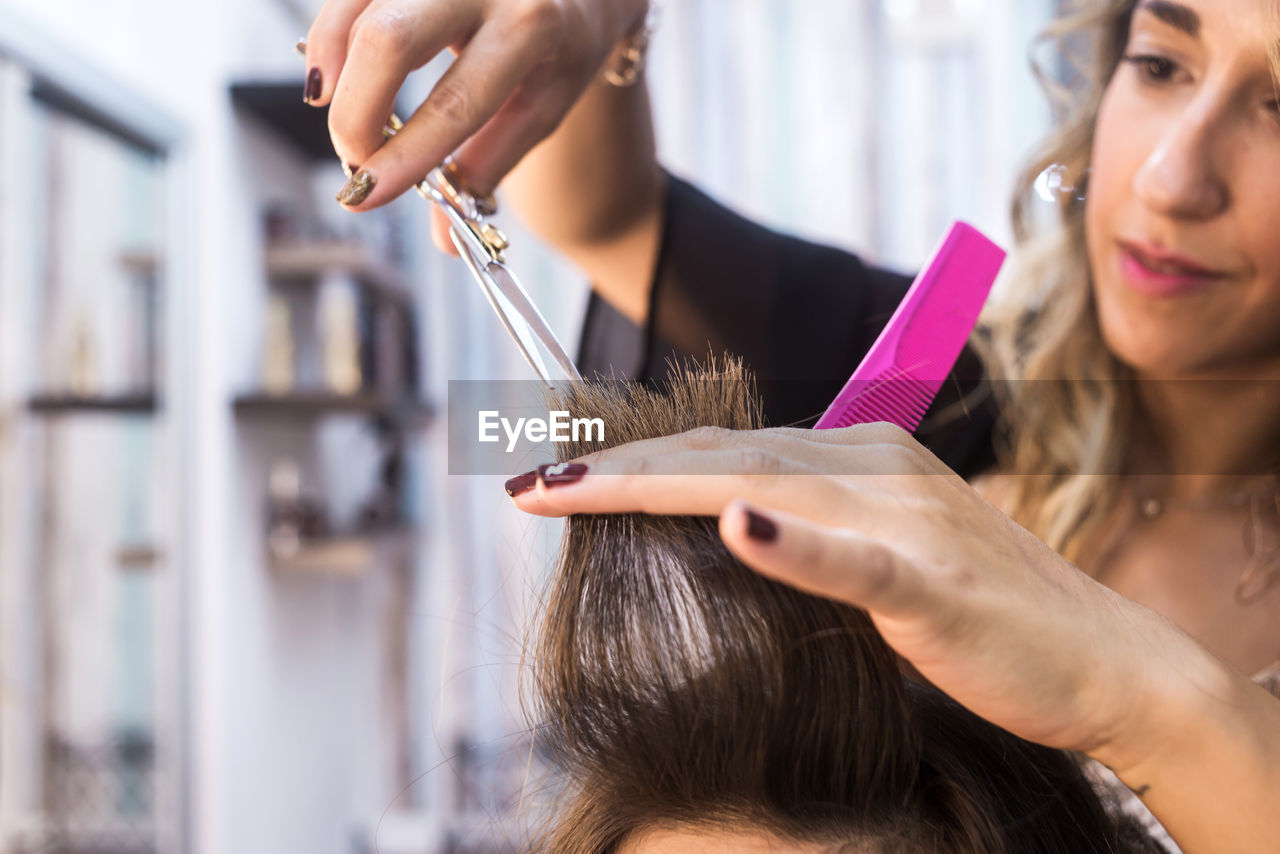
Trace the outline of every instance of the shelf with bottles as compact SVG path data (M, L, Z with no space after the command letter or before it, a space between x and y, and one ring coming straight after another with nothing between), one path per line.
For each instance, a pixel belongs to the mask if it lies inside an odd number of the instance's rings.
M260 386L236 397L234 404L237 415L301 420L341 414L380 416L401 424L419 423L432 417L432 408L419 396L418 336L414 306L406 291L402 273L357 244L309 243L289 245L277 244L267 252L268 287L264 314Z
M58 298L43 306L41 373L36 385L40 390L28 397L26 409L37 416L95 415L151 416L159 410L161 401L156 385L160 359L157 334L157 289L162 266L160 255L143 244L107 250L108 263L93 278L82 274L57 283Z

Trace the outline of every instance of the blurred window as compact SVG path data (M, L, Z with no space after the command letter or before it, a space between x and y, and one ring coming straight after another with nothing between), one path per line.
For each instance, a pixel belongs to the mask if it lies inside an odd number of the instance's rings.
M0 315L0 335L12 336L9 405L17 388L20 426L0 441L8 483L4 557L5 591L17 591L23 601L8 604L5 638L19 641L5 661L4 682L20 686L4 743L23 747L0 757L0 787L11 791L2 819L16 826L0 827L0 850L7 854L73 854L107 851L134 854L173 850L159 843L178 813L178 781L172 776L172 725L177 719L176 595L160 532L172 529L173 500L164 501L158 320L165 239L165 157L156 148L37 76L0 62L9 98L0 98L0 129L21 127L24 193L0 198L1 215L3 245L23 254L9 270L10 305L22 306L22 316Z

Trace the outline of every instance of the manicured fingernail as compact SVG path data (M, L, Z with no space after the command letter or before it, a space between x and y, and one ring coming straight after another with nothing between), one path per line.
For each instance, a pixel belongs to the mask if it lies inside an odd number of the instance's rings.
M310 103L319 99L322 93L323 85L321 68L317 67L311 67L308 73L304 91L304 103Z
M561 464L546 465L539 467L538 472L541 481L548 487L560 486L579 482L586 474L589 469L586 465L575 463L559 463Z
M368 169L361 169L351 177L336 196L337 201L346 206L353 206L358 205L367 199L376 185L376 177Z
M776 524L770 519L751 510L746 510L747 522L747 535L752 539L762 543L771 543L777 540L779 532Z
M509 479L505 483L505 489L508 495L513 498L525 493L534 488L537 482L538 476L537 469Z

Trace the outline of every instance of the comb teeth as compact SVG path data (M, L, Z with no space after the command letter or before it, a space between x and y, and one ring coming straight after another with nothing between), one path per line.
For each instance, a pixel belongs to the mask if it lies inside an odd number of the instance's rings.
M866 386L852 398L832 426L842 428L856 424L880 421L893 422L909 432L914 432L928 409L939 383L915 379L905 372L896 371L888 375L883 374L867 381Z
M817 430L875 421L888 421L914 433L955 363L973 329L1006 254L972 226L954 222L847 383L814 426Z

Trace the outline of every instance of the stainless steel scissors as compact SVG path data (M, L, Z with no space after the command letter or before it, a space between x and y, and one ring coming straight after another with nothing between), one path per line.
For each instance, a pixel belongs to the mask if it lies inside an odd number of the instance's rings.
M548 388L554 389L556 380L539 353L539 345L548 352L559 367L565 380L582 381L580 373L554 333L513 272L506 266L504 256L508 243L506 236L486 218L496 213L497 208L491 197L477 197L466 189L457 168L449 159L416 185L418 193L439 207L450 223L450 238L473 277L525 359ZM404 125L393 113L383 129L384 136L393 137ZM305 42L299 42L295 49L305 54ZM350 169L344 161L343 168L350 176Z
M554 333L515 275L505 264L504 253L509 245L506 236L485 218L497 210L490 200L477 198L459 186L456 168L450 161L432 170L415 188L421 195L437 204L449 220L451 240L477 283L529 364L548 388L555 388L555 382L537 349L540 343L559 366L566 380L582 381L581 375Z

